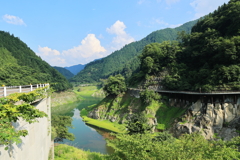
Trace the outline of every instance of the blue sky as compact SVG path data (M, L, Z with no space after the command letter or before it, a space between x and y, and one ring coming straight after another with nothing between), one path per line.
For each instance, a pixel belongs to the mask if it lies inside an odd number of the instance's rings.
M9 0L1 2L0 10L0 30L6 31L21 39L38 55L52 66L59 66L64 67L79 64L85 64L95 59L101 58L110 54L114 51L120 49L125 45L134 41L140 40L152 32L160 29L169 28L173 28L187 22L198 18L212 12L224 3L228 3L230 0L139 0L51 0L43 0L39 1L27 0Z

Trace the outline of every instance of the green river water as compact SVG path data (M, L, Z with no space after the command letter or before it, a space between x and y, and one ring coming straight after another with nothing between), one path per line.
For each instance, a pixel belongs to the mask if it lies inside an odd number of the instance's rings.
M98 103L103 98L93 97L86 97L86 99L81 101L70 104L68 104L61 107L67 109L64 111L58 112L58 114L71 116L73 120L72 124L74 128L69 128L69 132L74 134L75 135L75 139L74 141L64 140L63 142L59 142L62 143L66 144L85 150L89 150L93 152L99 152L105 154L109 154L113 152L112 148L108 147L105 140L103 136L103 134L107 134L107 132L91 127L85 124L80 116L80 110L85 107Z

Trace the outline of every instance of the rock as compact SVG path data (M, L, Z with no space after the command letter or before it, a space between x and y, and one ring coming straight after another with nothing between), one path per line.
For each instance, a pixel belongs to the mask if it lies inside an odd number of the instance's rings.
M201 101L200 100L198 101L192 105L190 109L191 109L193 115L198 115L199 114L202 107Z
M225 119L224 118L225 122L229 122L233 120L235 118L234 109L233 105L230 103L224 103L223 106L224 107Z
M217 103L215 105L214 112L215 116L214 123L213 124L214 128L222 128L223 127L224 117L224 112L221 108L221 104Z
M112 116L110 119L111 122L114 122L118 119L116 117Z
M208 116L212 122L212 120L213 120L215 116L214 112L214 108L213 104L209 103L207 105L206 116Z
M236 116L238 116L239 118L240 114L240 105L238 105L240 104L236 105Z
M99 119L100 118L99 114L99 110L97 109L92 110L94 111L89 112L88 117L95 119Z
M222 139L223 137L223 140L227 141L225 140L230 140L234 137L239 136L239 134L237 133L235 128L222 128L220 132L218 134Z

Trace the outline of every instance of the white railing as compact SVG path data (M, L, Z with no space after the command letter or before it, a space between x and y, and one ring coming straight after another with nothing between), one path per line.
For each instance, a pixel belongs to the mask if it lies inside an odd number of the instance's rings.
M34 85L15 86L8 86L0 87L0 98L3 97L5 97L13 93L25 93L30 92L38 88L43 88L41 87L49 86L49 84L36 84Z

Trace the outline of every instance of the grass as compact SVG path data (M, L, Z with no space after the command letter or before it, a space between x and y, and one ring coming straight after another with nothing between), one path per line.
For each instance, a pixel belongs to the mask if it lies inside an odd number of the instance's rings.
M186 110L186 109L179 107L174 107L168 106L165 104L161 104L161 105L157 111L156 115L158 123L157 127L156 128L161 130L165 130L169 128L170 128L170 127L173 122L173 120L181 116Z
M89 97L93 95L93 93L97 92L97 91L101 89L97 86L84 86L84 87L82 86L80 87L76 87L74 88L74 92L83 99L86 97Z
M57 160L104 160L105 155L100 153L94 152L86 151L76 148L72 146L69 146L65 144L61 144L54 147L54 159Z
M98 120L87 117L88 113L88 109L87 111L85 108L81 110L80 114L83 119L84 122L85 120L85 123L96 127L110 131L117 133L124 133L125 127L124 125L119 125L121 124L111 122L107 120Z
M125 126L115 123L111 122L107 120L98 120L90 118L86 116L82 116L83 120L83 122L84 120L86 124L92 125L97 127L103 129L113 132L118 133L124 133Z

